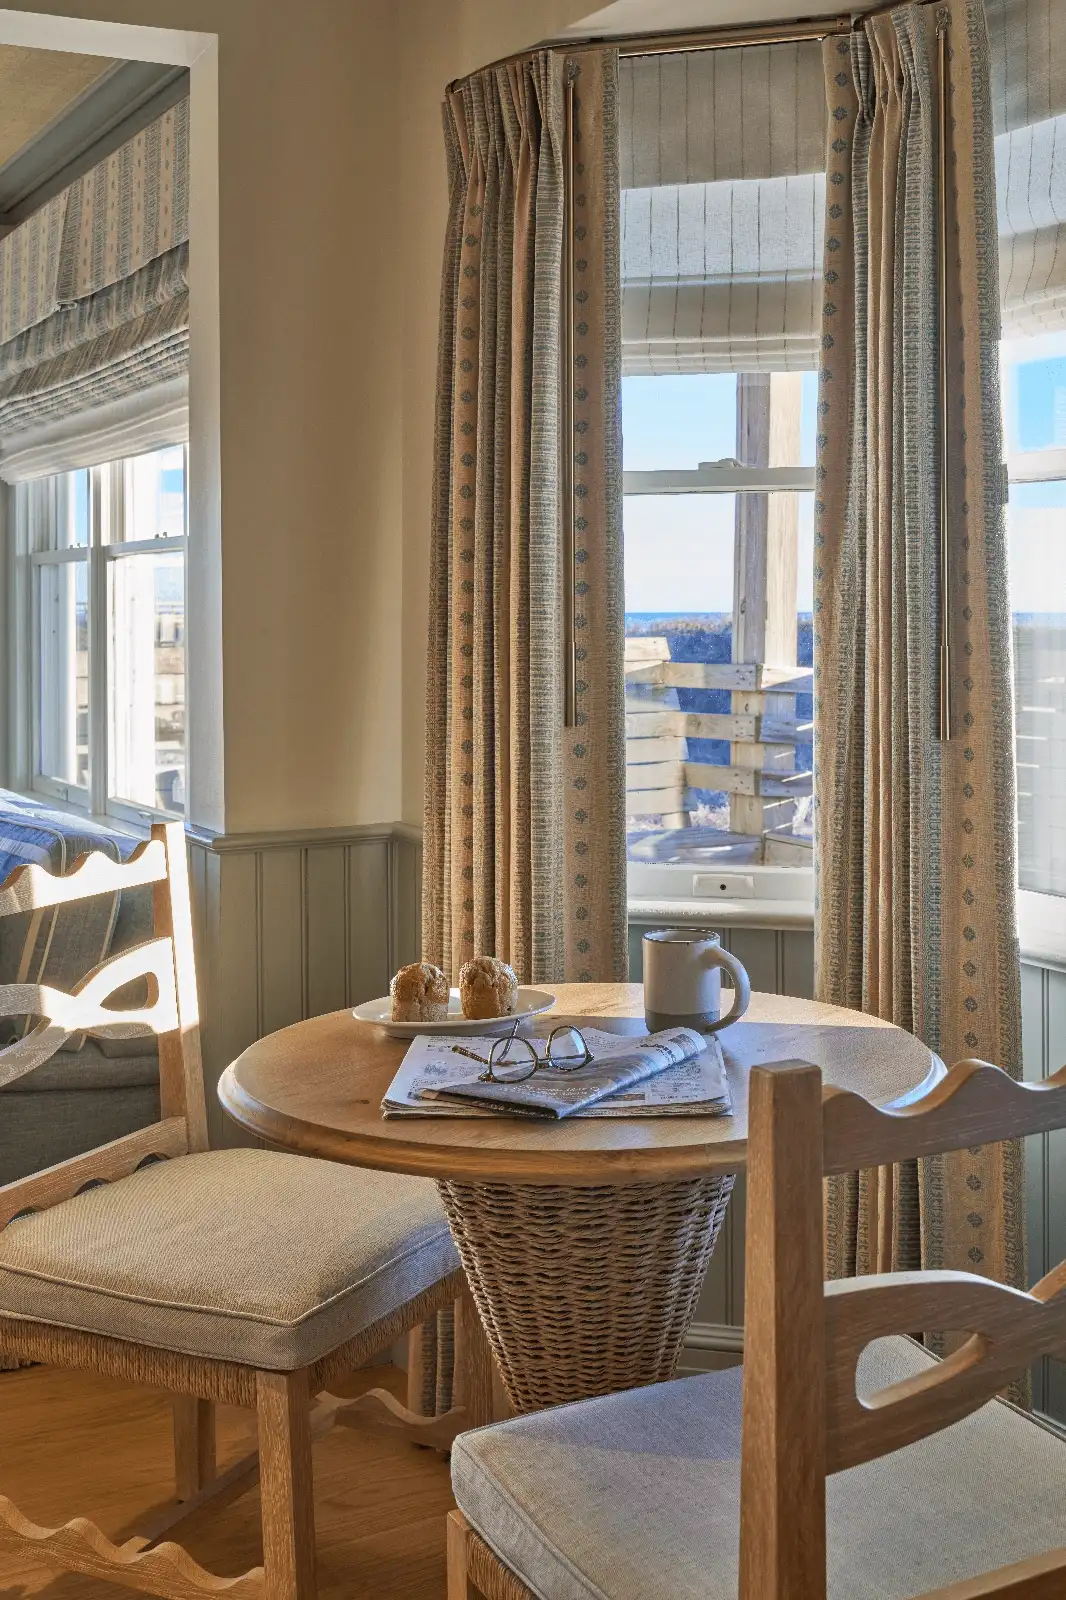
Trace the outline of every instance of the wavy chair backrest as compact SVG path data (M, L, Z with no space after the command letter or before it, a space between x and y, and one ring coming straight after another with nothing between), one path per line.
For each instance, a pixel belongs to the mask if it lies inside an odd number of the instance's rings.
M792 1060L752 1069L749 1100L744 1371L741 1485L741 1600L823 1600L825 1593L825 1477L887 1454L949 1425L981 1407L1041 1356L1066 1350L1066 1263L1025 1294L967 1273L932 1270L823 1282L823 1178L1066 1127L1066 1068L1042 1085L1022 1085L986 1062L963 1061L922 1098L886 1111L850 1092L823 1088L819 1068ZM856 1368L861 1353L874 1338L934 1329L970 1336L951 1356L923 1373L860 1401L856 1395ZM981 1588L980 1594L1030 1599L1066 1594L1066 1552L1056 1551L1024 1581ZM979 1591L962 1586L943 1593L962 1598Z
M156 1124L0 1188L0 1228L25 1211L42 1209L70 1197L88 1184L120 1178L148 1161L206 1149L208 1140L201 1058L185 839L182 823L156 823L150 840L139 846L126 863L117 863L98 851L82 856L68 875L53 876L37 865L20 865L0 886L0 916L41 911L99 894L113 894L144 885L153 885L154 938L102 962L68 993L42 984L0 984L0 1017L29 1016L40 1020L22 1037L0 1050L0 1088L23 1078L52 1057L70 1037L80 1034L121 1039L158 1035L161 1119ZM108 998L138 978L147 980L147 1003L139 1009L108 1007ZM78 1056L68 1056L76 1080Z

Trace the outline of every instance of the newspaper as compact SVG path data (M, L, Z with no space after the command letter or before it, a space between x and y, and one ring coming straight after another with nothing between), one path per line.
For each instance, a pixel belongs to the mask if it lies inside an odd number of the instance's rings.
M381 1104L385 1117L518 1115L619 1117L677 1115L708 1116L732 1113L721 1048L716 1037L706 1038L688 1029L667 1030L664 1034L642 1037L624 1036L592 1028L581 1029L595 1060L587 1066L569 1074L543 1069L520 1085L481 1084L471 1079L472 1063L452 1048L458 1045L486 1055L492 1042L481 1036L460 1037L416 1036ZM496 1098L501 1087L509 1091L539 1089L543 1083L547 1094L537 1093L531 1105L509 1094L502 1101ZM492 1097L469 1094L471 1087L492 1091ZM529 1040L542 1055L544 1040Z

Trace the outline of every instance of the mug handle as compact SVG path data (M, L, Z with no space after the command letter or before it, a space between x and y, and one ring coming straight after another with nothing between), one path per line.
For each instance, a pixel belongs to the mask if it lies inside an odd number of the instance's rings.
M751 993L749 976L741 962L731 952L719 947L711 949L708 953L708 958L712 965L717 965L724 969L733 978L734 1002L729 1014L703 1031L712 1032L720 1030L741 1017L746 1011L750 1003Z

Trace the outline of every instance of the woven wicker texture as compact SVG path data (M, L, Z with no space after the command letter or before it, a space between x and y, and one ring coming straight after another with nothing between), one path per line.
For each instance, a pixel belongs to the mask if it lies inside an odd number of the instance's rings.
M472 1528L466 1533L468 1570L470 1580L479 1594L484 1596L484 1600L537 1600L532 1592L503 1564L483 1539Z
M530 1411L671 1378L735 1181L731 1175L643 1186L574 1188L553 1186L441 1183L437 1184L471 1288L515 1411ZM566 1295L558 1294L560 1260L566 1263Z

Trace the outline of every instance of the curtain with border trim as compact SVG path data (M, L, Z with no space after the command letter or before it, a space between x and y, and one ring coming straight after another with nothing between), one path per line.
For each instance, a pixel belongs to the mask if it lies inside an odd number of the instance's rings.
M816 991L820 999L873 1012L917 1034L948 1062L978 1055L1020 1075L1020 978L1015 918L1015 812L1012 659L1002 484L996 205L988 39L981 0L947 0L939 8L909 4L869 20L847 41L826 41L832 210L827 225L815 541L816 814ZM831 1276L923 1266L965 1269L1021 1286L1025 1273L1021 1150L1016 1143L968 1151L832 1183L826 1262ZM949 215L951 588L954 735L946 745L938 741L939 433L936 13L950 15L951 130Z
M428 666L423 898L423 952L455 981L464 960L488 953L510 962L524 982L623 979L627 970L621 493L616 52L543 52L475 74L451 91L446 112L450 199L441 307ZM565 73L575 73L575 314L573 375L561 373L565 207ZM577 726L564 727L564 612L570 584L575 630ZM562 451L572 451L576 516L574 574L564 570ZM573 440L560 436L561 384L570 375L574 384Z

